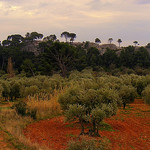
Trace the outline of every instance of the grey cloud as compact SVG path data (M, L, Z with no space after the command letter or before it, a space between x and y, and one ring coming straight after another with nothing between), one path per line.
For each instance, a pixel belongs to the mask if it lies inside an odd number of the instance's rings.
M103 5L101 0L91 0L91 1L87 3L87 7L88 6L91 8L89 9L96 10L103 9L104 7L109 5L109 4L107 1L104 5L104 2Z
M0 0L0 2L4 2L9 3L7 2L12 3L16 3L14 4L18 3L22 3L24 1L20 0Z
M43 2L39 4L39 6L40 8L44 8L50 6L48 5L50 4L46 3Z
M150 0L137 0L137 3L140 4L150 4Z

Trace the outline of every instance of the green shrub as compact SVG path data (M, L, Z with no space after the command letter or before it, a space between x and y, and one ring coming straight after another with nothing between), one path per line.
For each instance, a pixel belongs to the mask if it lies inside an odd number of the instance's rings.
M19 115L24 116L29 116L35 120L36 118L37 120L37 109L33 108L35 109L31 109L31 108L27 106L26 102L21 101L19 102L12 107L13 109L14 107L16 111Z
M20 102L14 105L14 107L16 111L19 115L25 116L27 112L27 104L24 102L20 101Z
M147 86L142 93L142 96L145 102L150 105L150 86Z
M135 88L132 86L123 85L123 87L122 85L119 91L119 95L122 100L123 106L125 110L126 104L132 103L136 97L137 95L136 88Z
M27 108L29 109L28 110L27 115L34 119L35 121L37 118L37 109L36 108L32 109Z

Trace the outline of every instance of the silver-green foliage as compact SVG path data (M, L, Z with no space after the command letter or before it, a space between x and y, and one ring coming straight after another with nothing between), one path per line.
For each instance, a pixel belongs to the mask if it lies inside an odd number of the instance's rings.
M56 90L54 89L58 90L66 86L67 86L68 82L60 76L59 75L55 75L51 77L42 76L30 77L31 78L23 77L16 77L5 80L6 79L0 79L0 96L5 97L3 98L8 98L8 99L12 98L14 99L19 97L24 98L28 96L32 96L39 93L45 93L49 94L54 92L52 91Z
M148 86L143 90L142 95L143 98L146 103L150 105L150 85Z
M109 117L115 114L116 114L117 108L117 104L119 100L119 96L116 90L99 86L96 82L95 80L92 80L93 85L88 79L87 81L81 82L77 85L69 89L63 94L59 97L59 101L61 105L63 110L65 111L66 117L70 120L74 119L78 119L81 125L82 129L83 129L83 121L84 119L84 122L89 122L93 125L89 132L91 132L90 134L94 136L94 135L98 135L98 127L100 123L104 118ZM83 130L81 131L82 134L85 131Z
M119 95L122 100L122 102L125 109L126 104L129 103L133 102L137 95L136 88L132 87L134 86L126 85L122 85L119 91Z

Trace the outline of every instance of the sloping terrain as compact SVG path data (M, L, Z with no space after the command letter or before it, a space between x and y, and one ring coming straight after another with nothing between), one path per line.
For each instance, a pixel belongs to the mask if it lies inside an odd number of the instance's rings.
M6 140L6 136L7 136L5 132L0 129L0 150L17 150L15 149L14 149L12 145Z

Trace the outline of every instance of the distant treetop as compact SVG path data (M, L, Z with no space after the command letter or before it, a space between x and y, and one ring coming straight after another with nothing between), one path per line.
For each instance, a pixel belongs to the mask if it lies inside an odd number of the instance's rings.
M101 40L98 38L96 38L95 41L95 43L99 44L100 42L101 44Z

